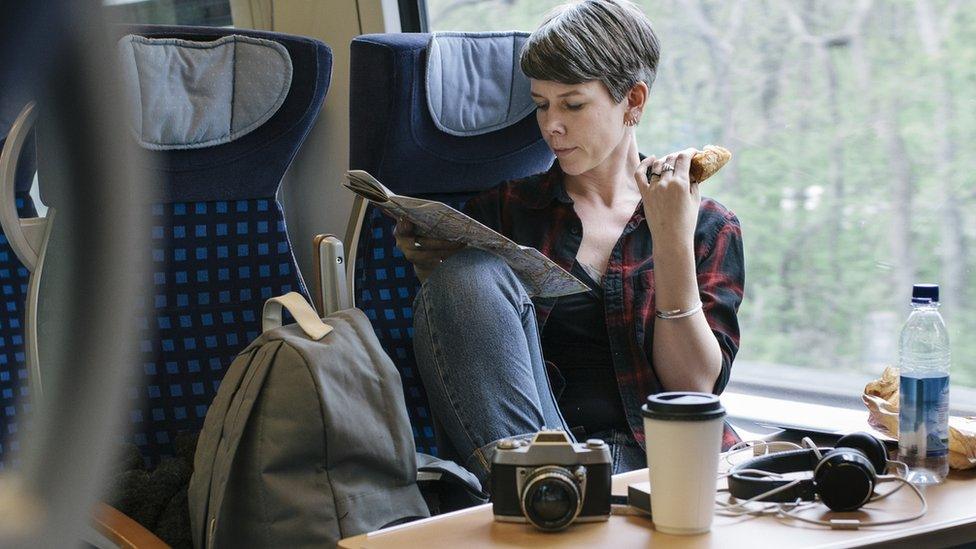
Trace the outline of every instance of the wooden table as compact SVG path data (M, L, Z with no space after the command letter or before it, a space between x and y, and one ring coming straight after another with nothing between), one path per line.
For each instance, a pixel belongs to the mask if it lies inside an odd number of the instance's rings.
M929 508L926 516L908 523L849 531L835 530L775 517L716 517L711 532L695 536L675 536L656 532L649 518L634 516L612 516L608 522L575 525L560 533L543 533L527 525L494 522L490 504L479 506L342 540L338 546L344 548L384 548L403 549L415 547L471 549L493 547L606 547L617 549L660 546L698 548L719 547L846 547L879 544L889 547L947 546L976 540L976 469L965 472L953 472L945 484L928 488L926 492ZM879 520L914 514L919 503L910 490L904 488L891 497L857 513L834 513L831 518L858 518L862 520ZM646 469L614 476L613 494L626 494L627 484L645 481L648 473ZM825 517L826 507L818 506L805 512L812 517ZM884 484L885 491L895 484Z

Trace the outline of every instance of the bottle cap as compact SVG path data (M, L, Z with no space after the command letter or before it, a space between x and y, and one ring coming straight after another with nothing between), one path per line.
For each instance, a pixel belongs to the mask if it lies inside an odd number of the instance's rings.
M912 301L914 303L925 303L929 302L934 303L939 303L939 286L936 284L916 284L913 286Z

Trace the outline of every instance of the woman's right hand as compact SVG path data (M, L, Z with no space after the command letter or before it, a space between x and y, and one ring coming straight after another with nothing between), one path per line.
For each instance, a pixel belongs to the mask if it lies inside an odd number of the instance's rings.
M415 224L401 218L396 224L394 231L396 246L400 249L404 256L413 266L418 278L423 282L441 262L466 246L464 243L426 237L417 235Z

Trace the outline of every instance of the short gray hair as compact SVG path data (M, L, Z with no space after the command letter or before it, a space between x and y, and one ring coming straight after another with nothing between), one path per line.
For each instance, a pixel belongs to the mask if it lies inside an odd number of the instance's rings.
M626 0L585 0L581 2L562 5L549 12L540 27L532 33L521 52L520 63L523 72L530 78L570 84L599 80L605 84L615 102L619 103L636 83L643 81L650 88L655 78L660 51L659 41L648 19L638 7Z

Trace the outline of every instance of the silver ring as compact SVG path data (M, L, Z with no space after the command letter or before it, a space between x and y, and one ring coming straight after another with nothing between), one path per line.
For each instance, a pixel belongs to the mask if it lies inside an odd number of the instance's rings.
M675 167L671 164L667 163L663 163L662 166L662 173L669 171L674 171Z
M413 245L415 249L419 249L423 247L422 246L419 242L418 239L420 237L415 236L413 240Z

